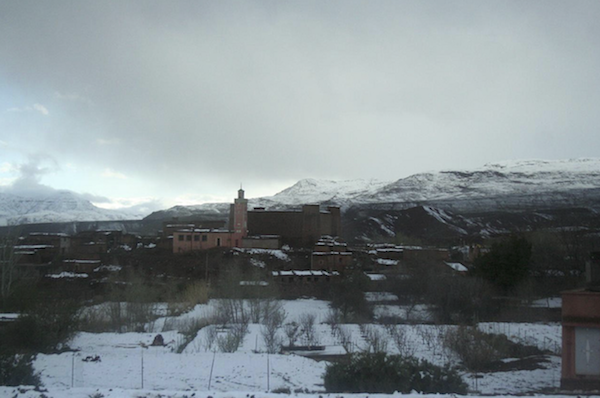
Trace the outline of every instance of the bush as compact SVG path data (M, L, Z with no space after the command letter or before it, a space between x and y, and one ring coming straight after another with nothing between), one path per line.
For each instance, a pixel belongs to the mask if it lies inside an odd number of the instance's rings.
M183 302L188 303L193 306L200 304L204 304L208 302L210 293L210 290L205 281L200 281L189 284L181 294L180 301Z
M33 357L29 355L14 355L0 354L0 385L5 386L16 386L25 385L40 386L40 379L38 374L35 374L32 365Z
M461 326L457 328L448 328L443 338L443 344L448 348L455 352L465 367L472 371L487 371L493 369L498 361L505 358L521 358L529 356L542 354L543 352L536 347L528 346L512 342L504 335L484 333L475 327Z
M79 308L74 302L64 301L48 301L39 305L10 324L0 334L2 341L15 352L24 352L28 353L35 352L52 352L58 348L68 340L76 331L78 327L78 314Z
M466 394L467 386L456 371L447 367L438 367L424 360L419 361L413 357L403 357L396 355L387 355L383 353L362 353L349 356L349 360L328 366L324 378L324 384L327 392L332 393L347 392L392 393L396 392L407 393L414 391L422 393L451 393Z

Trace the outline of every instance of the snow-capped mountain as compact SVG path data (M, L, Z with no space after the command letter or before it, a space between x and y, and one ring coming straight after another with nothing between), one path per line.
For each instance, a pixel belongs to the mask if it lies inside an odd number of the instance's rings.
M40 223L52 223L76 221L102 221L136 219L142 218L144 214L131 213L120 211L103 209L95 206L89 201L82 198L74 192L63 190L57 190L42 196L23 196L10 193L0 192L0 226Z
M262 207L269 209L289 208L311 203L336 204L345 210L353 206L372 207L394 205L394 208L407 208L415 206L431 205L441 209L483 211L543 207L581 207L600 208L600 158L549 161L543 160L532 160L492 163L475 170L443 171L416 174L396 181L360 180L333 181L329 180L305 179L272 196L249 199L249 208ZM172 208L162 212L166 216L188 217L197 214L227 214L230 205L226 203L211 203L194 206Z
M260 207L276 210L290 208L297 208L305 203L340 205L344 211L352 207L379 209L405 209L416 206L427 206L461 213L486 211L555 208L586 208L600 211L600 158L551 161L535 160L493 163L474 170L455 170L421 173L394 181L383 181L371 179L362 179L338 181L310 179L301 180L292 186L272 196L249 199L249 209ZM43 196L26 197L0 191L0 226L30 223L140 219L144 214L102 209L73 192L56 190ZM225 219L229 211L229 203L208 203L194 206L178 206L151 214L146 219L161 220L175 217L186 218L203 217ZM251 196L251 188L246 192Z
M367 195L374 195L390 183L389 182L372 179L367 180L362 179L338 181L310 179L303 179L292 186L282 191L271 197L261 199L283 204L292 205L300 205L310 203L332 203L341 204L350 203L354 201L356 197Z
M416 174L387 185L374 194L368 193L354 198L357 203L392 202L425 202L429 201L474 199L509 196L521 196L580 191L600 188L600 159L577 159L575 160L547 161L539 160L493 163L471 171L446 171Z

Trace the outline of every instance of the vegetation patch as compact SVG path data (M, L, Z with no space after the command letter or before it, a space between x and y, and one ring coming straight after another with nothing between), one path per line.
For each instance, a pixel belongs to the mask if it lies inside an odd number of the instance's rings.
M475 327L464 326L460 326L456 328L447 328L443 338L443 342L446 347L455 352L465 367L470 371L489 372L497 371L514 370L517 364L521 364L524 367L518 369L531 369L532 363L538 364L544 360L539 357L545 354L543 351L535 347L512 342L504 335L486 333L481 331ZM509 358L521 359L521 361L506 362L501 360ZM537 356L539 359L535 361L524 359Z
M423 360L418 360L413 357L404 357L397 355L387 355L383 353L362 353L350 355L347 361L333 364L327 368L324 378L324 384L327 392L332 393L348 392L357 393L361 392L378 393L392 393L396 392L407 393L414 391L421 393L449 393L466 394L467 387L456 370L448 367L440 367Z

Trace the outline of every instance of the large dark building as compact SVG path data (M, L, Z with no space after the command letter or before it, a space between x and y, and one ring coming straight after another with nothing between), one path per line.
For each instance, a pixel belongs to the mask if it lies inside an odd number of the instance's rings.
M322 235L339 236L341 232L341 215L340 208L329 206L325 210L321 210L319 205L304 205L301 210L293 211L268 211L263 208L256 208L252 211L248 211L248 233L251 235L277 235L281 236L282 243L298 247L312 247L319 239Z

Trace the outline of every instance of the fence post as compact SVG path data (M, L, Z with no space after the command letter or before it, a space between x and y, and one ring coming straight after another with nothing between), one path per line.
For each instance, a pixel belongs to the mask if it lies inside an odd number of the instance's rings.
M267 353L267 392L271 391L270 390L270 360L269 353Z
M141 347L141 389L144 389L144 362L143 347Z
M208 386L208 390L210 390L212 377L214 366L216 356L216 352L217 351L213 352L213 357L210 372Z
M71 388L75 387L74 386L74 376L75 358L75 352L73 352L72 359L72 371L71 384Z

